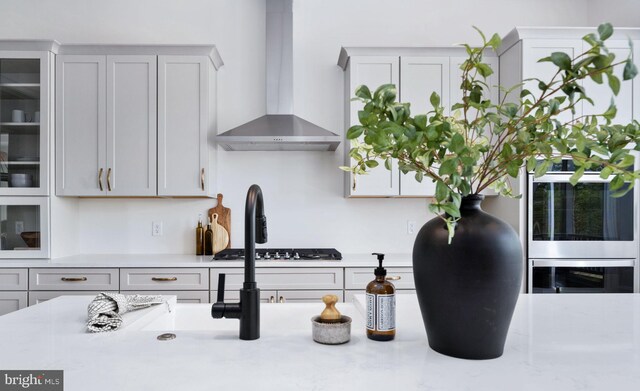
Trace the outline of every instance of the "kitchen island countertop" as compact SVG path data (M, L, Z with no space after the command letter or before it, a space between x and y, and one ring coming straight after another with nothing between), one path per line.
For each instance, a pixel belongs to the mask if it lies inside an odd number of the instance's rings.
M86 306L92 297L62 297L0 317L0 347L0 369L63 369L66 391L87 390L357 390L383 389L404 390L628 390L635 389L640 381L640 294L567 295L521 295L508 336L504 355L498 359L479 361L450 358L429 349L415 295L402 295L397 298L397 338L391 342L374 342L365 338L361 296L354 303L338 305L340 310L354 319L351 342L338 346L327 346L314 343L311 338L310 317L322 310L323 304L262 304L261 339L254 341L238 341L237 320L210 320L210 304L178 304L172 312L159 315L170 318L190 311L201 315L191 330L176 330L177 339L159 342L155 337L181 322L161 322L153 329L132 327L105 334L89 334L85 332ZM223 330L206 330L211 326L232 326Z
M243 261L212 261L213 256L200 256L185 254L82 254L72 256L48 259L13 259L1 260L0 268L89 268L94 267L107 268L111 267L116 268L138 267L143 268L178 268L182 267L215 268L244 267ZM283 268L294 267L375 267L377 263L376 258L369 254L343 254L343 259L339 261L292 260L286 261L256 261L256 267L279 267ZM385 261L385 267L412 267L412 254L387 254Z

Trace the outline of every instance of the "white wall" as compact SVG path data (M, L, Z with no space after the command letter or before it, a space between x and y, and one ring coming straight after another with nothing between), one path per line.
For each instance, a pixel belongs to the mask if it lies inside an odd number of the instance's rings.
M341 45L445 45L478 39L471 25L476 25L486 32L504 34L516 25L586 25L590 19L586 6L595 0L488 0L483 2L431 0L295 0L294 46L295 113L338 133L343 134L343 74L335 64ZM0 38L54 38L64 43L216 43L225 62L219 74L219 131L223 132L264 113L264 0L109 0L2 0L0 7ZM242 246L242 218L246 188L253 182L263 187L269 223L270 246L332 246L346 253L380 251L410 253L414 236L406 234L406 221L410 219L421 223L429 219L425 199L343 199L342 175L336 167L342 163L340 150L335 153L219 152L218 182L227 207L232 208L232 241L234 246ZM193 253L193 230L198 215L213 205L214 200L157 199L80 199L78 203L78 251L82 253L138 253L142 252ZM151 237L152 220L164 221L164 236Z

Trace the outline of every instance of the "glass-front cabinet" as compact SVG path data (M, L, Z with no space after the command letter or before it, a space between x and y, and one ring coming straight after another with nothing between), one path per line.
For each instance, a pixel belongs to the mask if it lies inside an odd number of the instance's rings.
M47 258L49 254L49 197L0 197L0 258Z
M50 84L50 56L49 52L7 51L0 50L0 195L48 195L49 104Z

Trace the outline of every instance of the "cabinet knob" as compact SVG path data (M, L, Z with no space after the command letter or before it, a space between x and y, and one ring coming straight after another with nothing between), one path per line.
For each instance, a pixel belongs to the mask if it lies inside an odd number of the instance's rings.
M285 303L286 301L284 297L282 296L279 297L279 302L281 303Z
M401 278L401 276L387 276L385 279L388 281L393 281L400 280Z
M275 303L275 298L274 296L270 296L269 301L269 303Z

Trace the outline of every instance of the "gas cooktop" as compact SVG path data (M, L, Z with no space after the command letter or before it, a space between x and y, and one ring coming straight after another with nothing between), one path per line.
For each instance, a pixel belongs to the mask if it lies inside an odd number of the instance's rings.
M342 254L335 249L329 248L320 249L308 248L306 249L302 248L298 249L294 248L260 248L256 250L256 261L337 261L342 259ZM225 249L215 255L213 261L223 261L244 260L244 249Z

